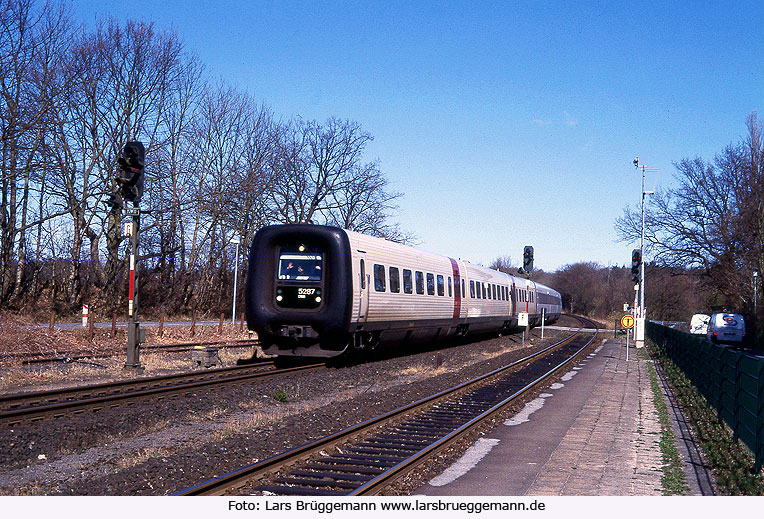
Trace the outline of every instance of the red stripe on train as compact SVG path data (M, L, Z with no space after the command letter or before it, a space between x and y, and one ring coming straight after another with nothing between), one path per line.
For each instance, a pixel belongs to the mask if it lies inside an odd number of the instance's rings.
M453 318L455 319L459 318L461 309L461 278L457 262L453 259L449 257L452 267L454 283L454 303Z

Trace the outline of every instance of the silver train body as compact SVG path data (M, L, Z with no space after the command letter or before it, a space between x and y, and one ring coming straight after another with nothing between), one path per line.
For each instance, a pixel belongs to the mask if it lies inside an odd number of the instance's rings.
M410 343L483 333L496 333L517 329L520 314L527 314L530 326L556 322L561 312L561 297L557 291L533 281L381 239L337 228L312 225L281 225L262 228L255 236L250 251L246 294L248 327L258 333L264 353L282 356L332 357L356 350L370 349L386 343Z

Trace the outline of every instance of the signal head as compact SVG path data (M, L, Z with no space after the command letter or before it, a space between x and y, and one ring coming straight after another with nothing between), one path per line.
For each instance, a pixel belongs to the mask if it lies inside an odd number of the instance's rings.
M131 141L125 145L122 156L118 158L118 164L124 173L116 178L117 183L120 184L120 190L123 198L136 204L139 202L143 192L143 171L145 164L145 149L143 144L138 141Z
M128 166L135 169L143 169L145 164L145 149L142 142L136 141L126 143L123 153L123 158L120 163L124 162Z
M534 250L532 246L525 246L523 254L523 269L527 274L533 271Z
M640 268L642 261L642 254L640 249L634 249L632 252L632 265L631 267L632 279L635 283L639 283L640 277Z

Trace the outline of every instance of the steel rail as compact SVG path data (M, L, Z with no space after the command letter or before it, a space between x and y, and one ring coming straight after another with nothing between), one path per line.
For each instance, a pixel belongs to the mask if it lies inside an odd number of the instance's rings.
M176 352L189 351L199 346L215 346L226 349L233 348L242 348L253 347L259 345L259 340L255 339L246 339L242 340L163 344L146 344L140 346L140 352L145 353ZM90 354L79 352L63 352L54 357L42 357L43 353L13 353L9 357L30 357L21 361L21 365L29 365L59 362L67 363L84 359L103 358L108 358L120 355L124 355L124 349L119 350L109 351Z
M347 442L368 432L378 426L418 412L425 407L431 406L478 385L488 379L528 363L574 339L582 330L578 330L566 338L507 365L465 382L345 429L277 455L200 483L192 487L175 492L173 495L223 495L229 490L239 488L266 475L277 471L285 466L291 465L336 444Z
M434 455L441 451L467 434L480 424L501 411L516 400L543 383L557 372L577 359L596 338L597 331L593 337L582 346L572 355L542 375L489 409L469 421L460 427L401 462L355 489L348 494L352 496L359 495L374 495Z
M39 419L47 415L62 416L69 412L78 411L89 408L101 409L107 405L117 406L128 401L140 399L161 394L170 394L186 392L190 390L222 384L228 384L256 378L277 376L293 372L325 366L321 363L265 371L255 370L265 364L230 367L194 374L184 373L136 380L107 383L90 386L66 388L62 390L52 390L25 394L2 396L0 403L5 404L6 409L0 410L0 423L16 424L22 421ZM51 403L33 403L29 401L37 396L54 397L58 395L71 398L64 401L55 401ZM113 390L108 395L88 396L94 392ZM26 405L7 408L23 401L27 398ZM87 392L84 398L78 397L83 391ZM186 383L181 379L190 379Z

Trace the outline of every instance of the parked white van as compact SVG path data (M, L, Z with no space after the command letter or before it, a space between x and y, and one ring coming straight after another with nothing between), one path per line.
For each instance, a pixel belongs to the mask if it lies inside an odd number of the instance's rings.
M691 319L690 324L690 334L699 334L706 335L708 330L708 324L710 320L711 316L707 314L694 314Z
M713 342L724 343L741 343L745 335L745 324L743 316L739 314L727 313L716 313L711 316L708 326L707 338Z

